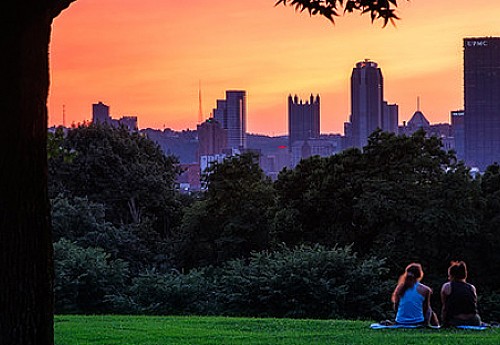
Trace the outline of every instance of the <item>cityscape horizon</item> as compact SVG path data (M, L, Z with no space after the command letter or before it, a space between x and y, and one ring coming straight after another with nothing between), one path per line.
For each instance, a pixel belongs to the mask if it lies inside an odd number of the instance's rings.
M62 124L62 110L65 105L66 124L88 120L89 105L98 100L111 105L113 114L140 116L140 128L194 129L197 123L199 86L201 81L203 115L207 118L216 98L220 98L223 91L237 88L247 91L249 102L248 132L274 136L286 133L286 95L296 94L303 98L312 93L321 95L322 133L343 133L343 124L349 117L349 77L353 64L366 58L377 62L383 70L386 81L385 92L387 99L400 105L400 120L408 120L415 110L416 99L420 96L422 110L432 123L449 122L449 111L463 108L462 37L500 36L494 9L500 5L481 0L472 8L463 1L453 2L453 11L449 10L452 2L447 0L438 3L402 2L398 7L396 25L382 28L380 23L371 24L369 18L348 15L337 18L334 28L327 20L301 15L294 15L290 8L274 7L274 1L260 0L249 3L205 2L195 0L188 4L158 4L148 0L140 4L109 2L105 4L91 0L76 3L55 21L51 49L51 64L52 78L49 105L50 125ZM111 19L106 13L118 13ZM79 34L85 26L85 35Z

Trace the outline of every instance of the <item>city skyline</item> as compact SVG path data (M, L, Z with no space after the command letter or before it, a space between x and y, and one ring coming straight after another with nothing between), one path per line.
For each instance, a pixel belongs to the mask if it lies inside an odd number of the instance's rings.
M321 128L324 133L341 133L350 113L349 75L355 62L368 58L384 66L385 98L399 105L400 122L408 120L416 108L416 97L421 96L421 108L432 123L449 122L450 111L463 108L463 57L462 38L467 37L500 36L497 20L500 4L478 0L472 8L465 0L432 2L428 1L400 2L398 12L402 20L383 29L378 21L371 25L368 16L351 15L338 18L334 27L323 18L294 13L292 8L279 6L275 8L273 0L259 0L252 2L215 0L209 4L196 0L171 4L160 4L151 0L140 2L110 0L105 3L89 0L73 4L54 24L51 57L52 82L49 103L49 125L62 124L63 104L66 109L66 125L90 119L90 104L100 100L112 106L113 115L133 114L139 117L139 126L157 128L170 127L177 130L196 127L198 116L198 86L201 79L203 109L210 109L222 90L238 89L247 90L248 104L247 132L274 135L286 134L287 130L286 96L291 93L306 98L310 92L321 95Z

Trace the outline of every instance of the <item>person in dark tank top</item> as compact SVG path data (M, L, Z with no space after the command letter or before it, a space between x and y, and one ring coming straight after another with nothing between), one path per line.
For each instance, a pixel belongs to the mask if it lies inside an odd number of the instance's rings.
M474 286L466 282L467 276L467 268L465 262L462 261L458 262L452 262L448 270L448 275L449 281L442 286L441 290L442 312L442 318L443 326L457 326L462 325L477 326L481 325L481 320L477 310L477 294Z

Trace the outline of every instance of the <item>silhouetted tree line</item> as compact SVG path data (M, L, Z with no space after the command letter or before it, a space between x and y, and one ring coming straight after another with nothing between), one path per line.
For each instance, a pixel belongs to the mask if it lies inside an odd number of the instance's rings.
M302 161L293 169L284 169L273 183L258 166L258 157L253 154L232 157L212 166L204 177L206 192L190 197L180 195L175 189L175 178L179 171L175 158L165 156L157 145L145 137L125 130L91 125L70 130L65 136L60 131L50 139L49 179L55 247L56 286L56 308L58 312L93 313L212 314L293 317L383 317L390 313L390 292L398 276L410 261L421 262L427 274L425 281L437 291L445 280L449 260L463 260L468 263L471 281L478 287L482 317L498 319L500 253L500 165L489 166L484 175L474 178L453 152L443 151L441 141L420 131L408 137L378 131L372 134L364 150L350 149L328 158L312 157Z

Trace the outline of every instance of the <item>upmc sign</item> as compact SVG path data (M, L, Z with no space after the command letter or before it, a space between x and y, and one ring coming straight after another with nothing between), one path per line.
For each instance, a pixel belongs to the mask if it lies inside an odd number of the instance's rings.
M484 40L473 40L469 41L466 41L466 46L469 47L484 47L488 46L488 41Z

